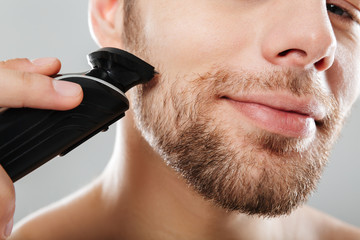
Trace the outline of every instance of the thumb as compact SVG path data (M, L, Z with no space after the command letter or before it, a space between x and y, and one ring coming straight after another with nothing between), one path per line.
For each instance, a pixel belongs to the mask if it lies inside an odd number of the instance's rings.
M11 180L7 174L4 170L0 164L0 239L5 239L10 236L12 230L13 224L13 217L15 209L15 193L14 186Z

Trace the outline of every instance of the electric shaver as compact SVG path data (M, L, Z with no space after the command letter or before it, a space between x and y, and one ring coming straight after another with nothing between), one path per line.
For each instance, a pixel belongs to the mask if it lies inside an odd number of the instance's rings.
M109 126L124 116L129 107L129 102L124 93L135 85L148 82L154 77L155 72L152 66L128 52L113 48L103 48L88 55L88 61L92 69L85 73L60 75L54 77L59 80L74 82L80 84L83 90L84 97L80 105L72 110L66 111L44 110L28 108L21 108L1 109L0 114L0 163L13 181L16 181L58 155L63 156L99 132L107 130Z

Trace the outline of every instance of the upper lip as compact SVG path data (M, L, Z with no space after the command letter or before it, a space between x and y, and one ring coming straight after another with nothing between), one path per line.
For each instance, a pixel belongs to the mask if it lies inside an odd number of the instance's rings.
M269 93L267 94L248 94L239 96L233 95L223 95L222 98L230 99L230 100L238 102L258 104L281 111L295 113L303 115L308 116L316 121L320 121L324 119L326 115L326 110L325 106L318 101L312 97L297 97L289 94L279 93Z

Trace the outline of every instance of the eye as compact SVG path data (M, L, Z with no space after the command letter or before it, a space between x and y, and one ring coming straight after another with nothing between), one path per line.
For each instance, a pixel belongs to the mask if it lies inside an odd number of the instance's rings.
M352 17L347 10L344 9L336 5L332 4L327 4L327 10L332 13L341 17L348 18L352 18Z

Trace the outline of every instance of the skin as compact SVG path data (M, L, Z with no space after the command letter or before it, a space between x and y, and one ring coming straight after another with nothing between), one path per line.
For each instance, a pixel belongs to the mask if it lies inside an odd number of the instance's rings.
M291 69L295 71L311 71L316 73L322 90L336 99L340 116L346 116L359 93L360 25L354 21L326 11L325 1L304 0L252 1L192 1L138 0L138 10L144 24L144 36L148 53L124 43L124 25L122 1L108 0L92 0L90 9L93 33L100 45L117 47L132 51L155 66L160 73L169 76L167 82L160 86L156 81L149 92L154 102L161 102L164 89L169 89L177 74L183 77L187 73L203 74L209 71L209 66L222 64L234 71L241 68L253 73L268 69ZM306 206L301 206L293 210L291 214L275 218L264 218L251 216L235 211L227 211L204 198L186 183L185 179L167 165L148 139L143 137L134 120L134 113L131 109L118 126L116 149L108 166L97 180L74 195L24 220L10 239L286 239L359 239L359 230ZM236 112L220 104L213 107L215 111L221 111L217 121L222 121L229 125L239 124L237 118L228 118ZM335 0L326 3L338 5L359 14L351 1ZM244 118L246 132L255 128L253 122ZM184 90L192 82L185 78L177 85ZM270 129L280 134L295 134L283 129ZM129 93L130 99L137 95L135 90Z
M360 1L358 0L348 0L348 2L352 4L359 9L360 9Z

